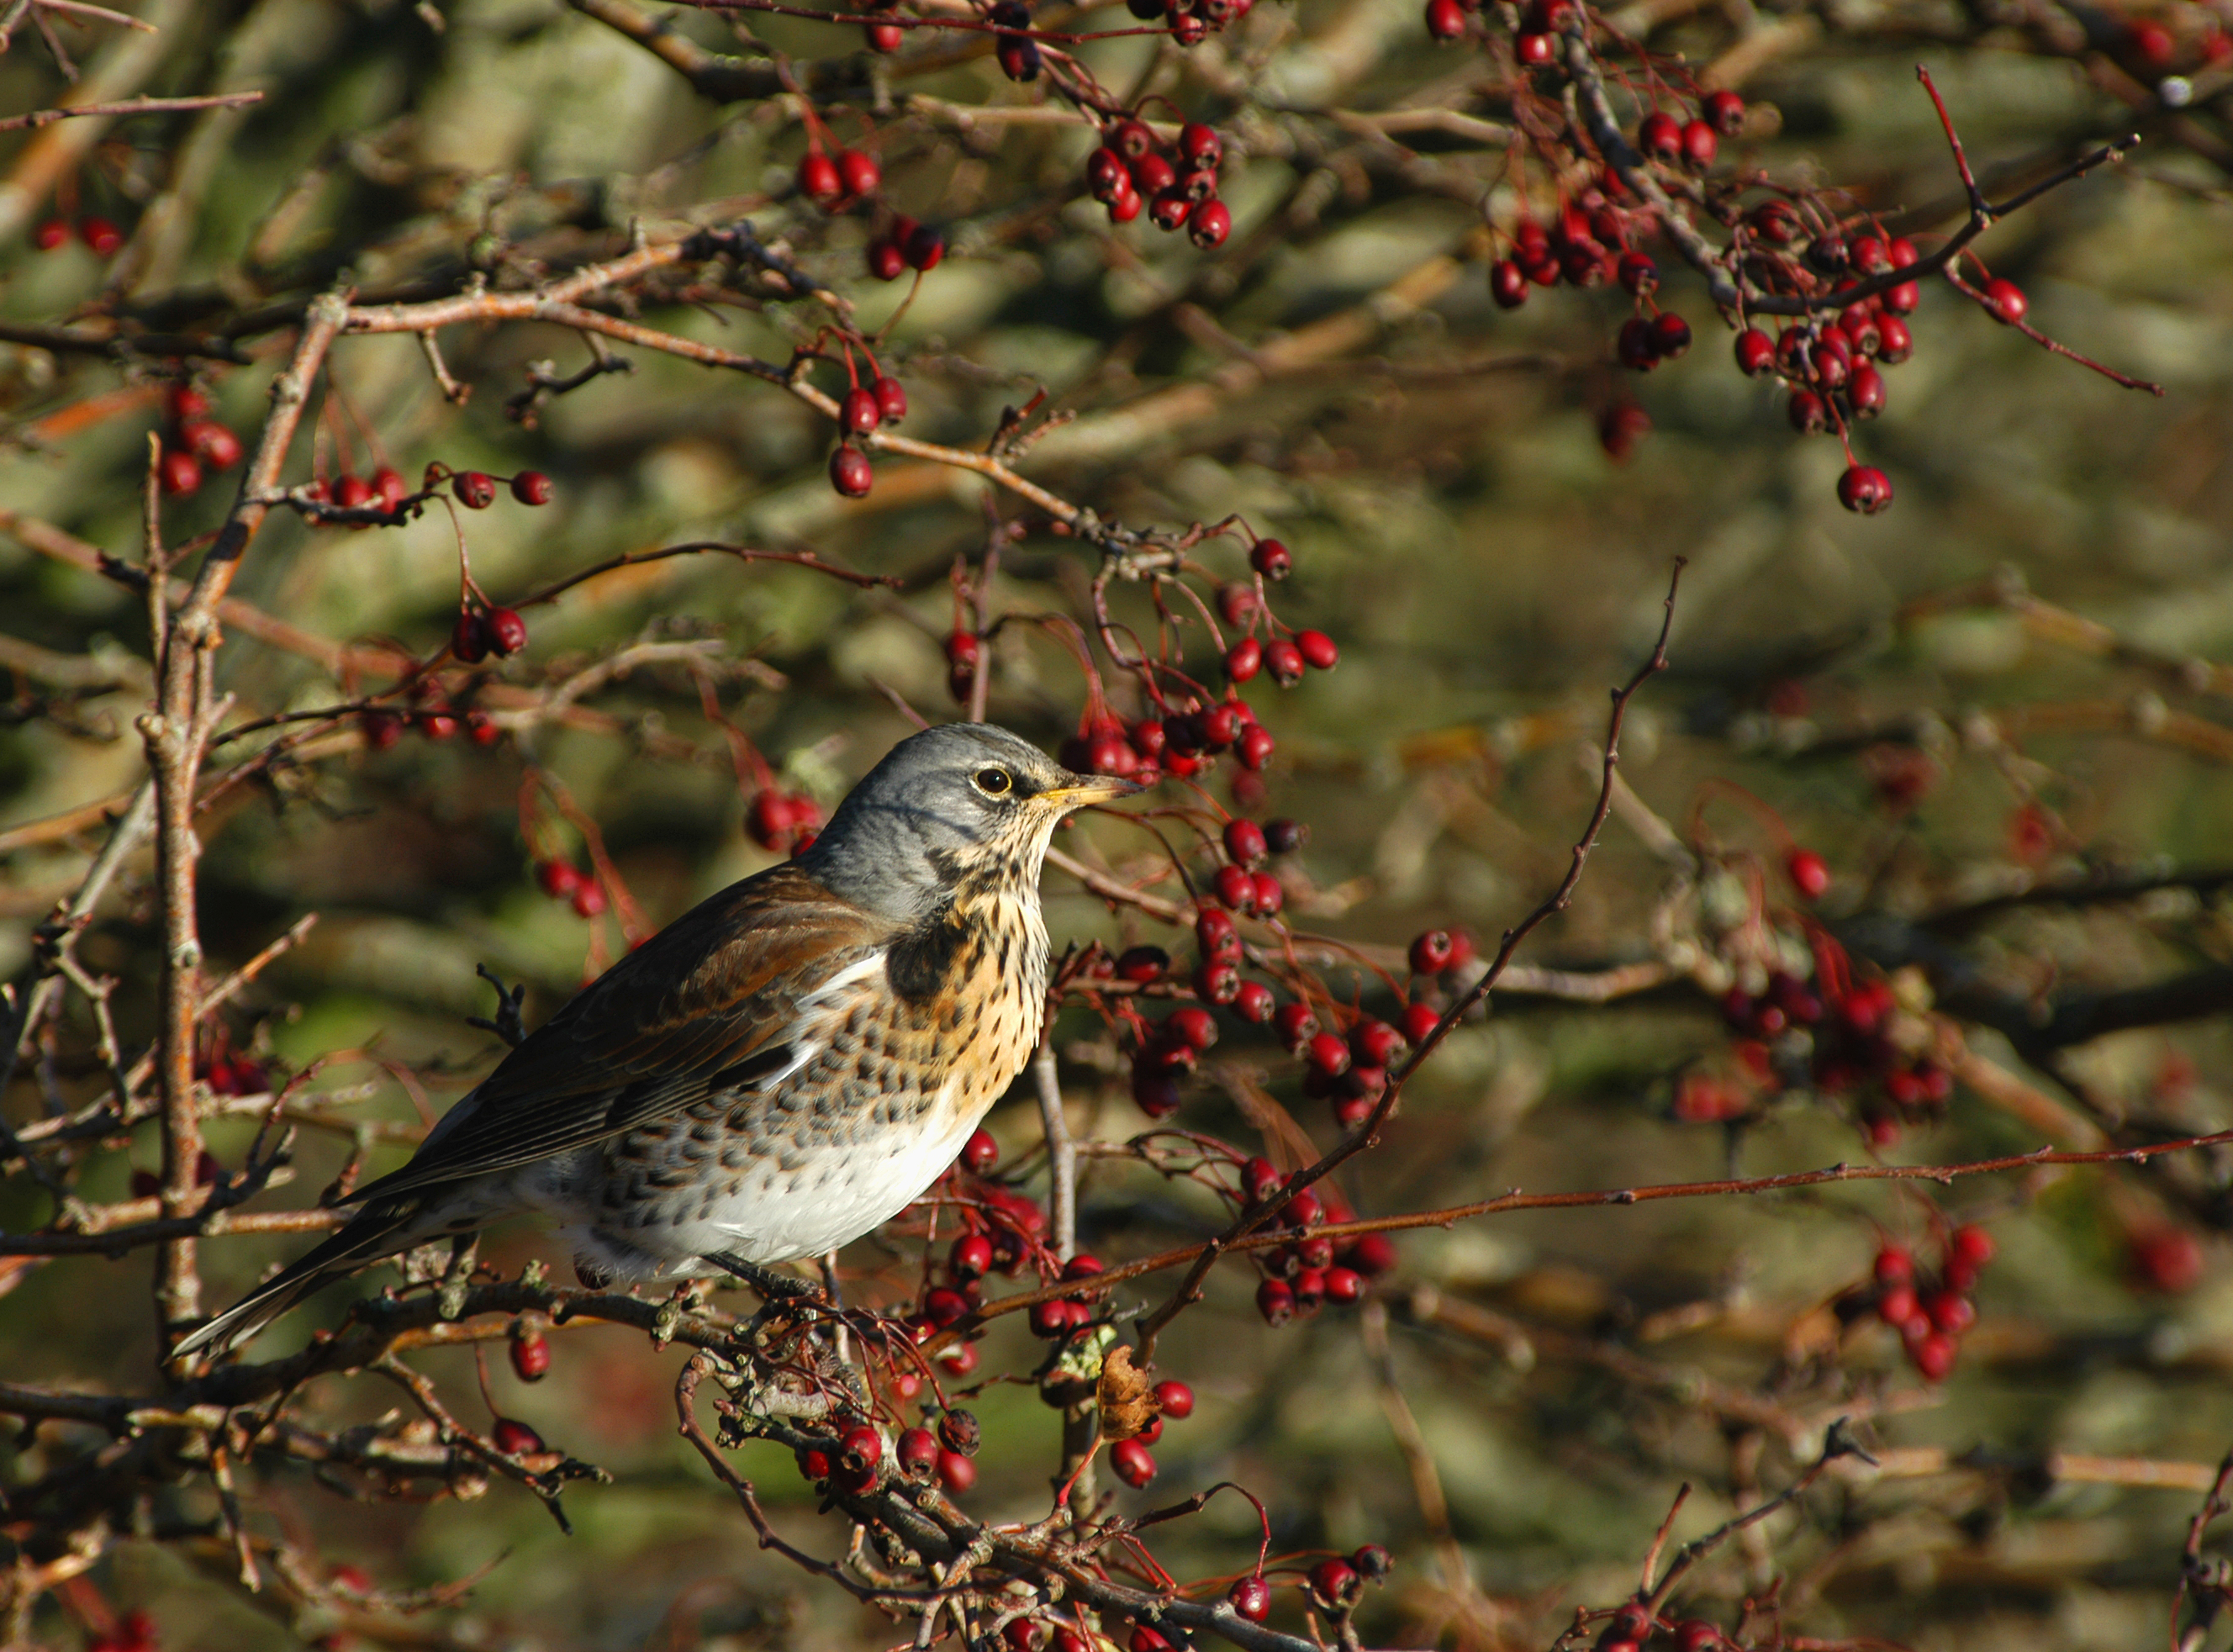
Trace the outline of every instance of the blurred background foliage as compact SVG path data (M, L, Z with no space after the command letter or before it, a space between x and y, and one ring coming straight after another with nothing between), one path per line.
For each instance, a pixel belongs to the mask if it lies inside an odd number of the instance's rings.
M1377 136L1329 109L1383 110L1447 94L1469 70L1427 46L1409 0L1265 0L1245 25L1185 59L1139 37L1084 55L1112 87L1141 83L1225 127L1236 233L1221 254L1120 231L1077 194L1078 127L941 112L1032 101L979 53L910 68L824 112L849 142L872 128L889 198L946 228L954 249L913 296L860 276L862 221L823 218L790 192L803 142L787 98L726 104L702 97L641 44L550 0L160 0L162 49L133 90L257 88L255 107L111 127L69 174L131 237L113 262L31 248L50 207L6 202L0 313L16 333L101 314L176 331L233 330L257 361L207 375L219 415L245 438L258 426L276 335L250 325L346 274L369 300L588 256L647 227L749 216L859 307L908 387L910 435L981 448L1006 407L1042 390L1077 420L1054 430L1022 467L1106 517L1168 526L1239 513L1295 548L1296 575L1275 593L1290 623L1322 626L1343 647L1339 668L1255 697L1280 738L1261 813L1310 823L1293 911L1312 929L1400 946L1430 922L1494 934L1541 898L1595 792L1581 758L1655 630L1670 559L1688 557L1671 668L1637 703L1625 769L1637 794L1683 828L1709 780L1735 782L1819 850L1838 879L1824 912L1914 917L2046 882L2225 864L2233 731L2208 677L2071 646L2002 598L2020 589L2098 622L2165 661L2233 657L2233 214L2208 146L2163 130L2123 165L2048 195L1981 244L2032 295L2034 319L2074 348L2165 384L2157 400L2054 358L1935 287L1888 406L1859 446L1893 477L1891 511L1840 511L1831 487L1844 459L1728 365L1726 335L1693 281L1670 269L1663 296L1698 330L1681 363L1618 383L1606 362L1625 300L1540 291L1521 312L1494 309L1480 240L1481 193L1509 221L1502 155L1434 131ZM2141 1172L1548 1213L1406 1236L1383 1356L1354 1311L1276 1332L1221 1273L1163 1368L1194 1382L1203 1403L1162 1446L1153 1489L1127 1507L1233 1478L1265 1498L1278 1552L1371 1540L1396 1551L1396 1582L1366 1617L1385 1642L1546 1644L1576 1604L1617 1601L1681 1480L1689 1534L1793 1476L1791 1442L1715 1415L1701 1383L1752 1389L1777 1376L1824 1304L1865 1276L1878 1226L1914 1237L1930 1206L1990 1221L2003 1258L1986 1277L1980 1323L1943 1389L1926 1391L1885 1333L1857 1333L1845 1354L1858 1388L1907 1396L1868 1427L1894 1467L1836 1479L1708 1570L1722 1604L1781 1574L1794 1631L1922 1647L2122 1649L2160 1642L2197 1490L2058 1480L2048 1453L2212 1465L2233 1440L2224 1169L2204 1163L2175 1200ZM982 552L988 497L973 478L883 458L866 500L838 499L823 420L777 390L648 353L544 409L534 429L504 403L538 359L580 367L577 339L538 326L451 329L450 370L475 387L446 403L410 339L344 340L290 480L384 462L548 472L557 500L530 511L508 501L465 521L475 576L500 601L627 550L702 538L811 550L894 589L860 591L809 571L683 557L603 578L528 612L532 641L499 674L529 686L641 640L706 638L726 715L825 805L907 728L893 701L952 715L940 643L952 621L947 569ZM278 1071L335 1053L319 1082L337 1112L404 1128L455 1098L497 1047L475 965L526 979L532 1022L617 933L544 897L522 840L522 751L563 778L654 923L770 860L740 830L745 797L689 673L656 665L599 686L609 728L544 728L488 748L408 738L242 790L208 817L203 920L215 960L236 964L307 913L319 915L236 1007L235 1044ZM726 1495L675 1441L668 1395L677 1356L615 1327L559 1338L553 1378L500 1404L616 1477L576 1489L563 1538L531 1498L356 1505L276 1472L263 1516L387 1588L435 1590L474 1578L455 1604L408 1620L299 1607L227 1583L222 1553L126 1542L92 1575L119 1607L152 1610L166 1649L282 1648L335 1633L387 1644L620 1649L883 1644L899 1632L758 1551ZM0 729L0 972L29 959L31 927L75 886L100 837L20 829L127 790L140 773L146 629L139 598L15 530L27 518L136 557L140 481L160 386L148 362L0 343L0 632L100 667L75 691L12 655ZM1683 983L1612 1005L1501 995L1406 1097L1384 1146L1347 1176L1366 1213L1439 1206L1511 1187L1541 1191L1807 1167L1866 1151L1833 1107L1789 1099L1736 1135L1671 1118L1677 1074L1727 1040L1712 998ZM1791 29L1750 70L1741 147L1927 231L1956 209L1944 146L1912 66L1929 61L1989 180L2031 176L2134 118L2111 76L2031 53L1983 10L1895 4L1640 11L1653 47L1706 61L1752 29ZM315 530L283 516L256 542L236 595L335 640L391 637L421 654L453 615L458 539L442 512L390 531ZM2018 1000L2233 964L2233 934L2212 885L2142 901L2015 906L1957 937L1970 966ZM10 1380L136 1389L148 1380L148 1253L18 1266L0 1312L0 1365ZM2031 1076L2097 1115L2175 1120L2194 1132L2229 1123L2227 1026L2219 1014L2096 1038ZM1602 968L1647 956L1669 872L1619 818L1573 905L1528 956ZM991 1388L973 1508L1029 1519L1043 1506L1058 1425L1026 1387ZM1122 1258L1210 1232L1216 1213L1119 1162L1091 1169L1084 1240ZM1011 628L995 646L991 715L1051 747L1075 725L1075 663L1041 631ZM110 903L85 955L120 981L127 1042L145 1042L157 941L141 870ZM1140 1128L1114 1045L1090 1016L1060 1024L1075 1128L1118 1141ZM244 715L331 705L353 686L288 654L236 639L222 671ZM1030 533L1003 556L995 610L1077 612L1090 565L1060 537ZM681 15L666 25L686 40L844 65L852 32L803 19ZM804 305L661 310L674 331L780 360L812 329ZM1237 1499L1165 1529L1156 1553L1182 1579L1248 1564L1254 1518ZM1947 1121L1889 1154L1948 1162L2038 1144L2039 1132L1959 1093ZM1455 1587L1390 1428L1391 1373L1438 1467L1457 1554L1479 1593ZM79 1023L6 1097L17 1122L99 1089ZM784 1529L829 1552L839 1533L780 1454L742 1457ZM1912 738L1936 752L1943 779L1911 810L1886 808L1866 752ZM2173 1208L2201 1262L2176 1293L2134 1275L2132 1237ZM2010 761L1973 738L1989 719L2067 829L2043 852L2015 837ZM53 59L24 34L0 63L0 109L44 107L64 94ZM1068 938L1158 937L1051 875L1057 944ZM1322 1145L1333 1138L1269 1045L1229 1032L1219 1056L1268 1076ZM234 1239L206 1246L213 1298L300 1246ZM306 1134L291 1184L264 1203L305 1202L336 1174L347 1133ZM1655 433L1624 466L1601 450L1597 415L1632 393ZM1495 1310L1503 1341L1424 1323L1416 1286ZM86 1197L126 1198L148 1141L82 1167ZM173 543L217 524L231 479L165 505ZM1250 1126L1213 1085L1197 1085L1182 1122L1250 1141ZM1777 866L1773 829L1710 803L1711 834ZM370 1382L324 1390L332 1420L378 1416L400 1395ZM1618 1344L1676 1375L1663 1387L1562 1356ZM1146 840L1097 819L1064 846L1122 861ZM94 71L138 37L57 25ZM37 1473L69 1430L0 1448L12 1477ZM1027 1369L1017 1318L996 1326L986 1367ZM1012 1158L1038 1139L1027 1104L995 1114ZM36 1187L6 1184L11 1231L44 1220ZM463 1403L472 1360L445 1353L426 1367ZM272 1348L339 1314L338 1297L273 1334ZM219 1159L236 1163L251 1118L221 1124ZM42 1644L75 1645L81 1629L46 1610ZM506 1235L497 1259L542 1255L540 1235Z

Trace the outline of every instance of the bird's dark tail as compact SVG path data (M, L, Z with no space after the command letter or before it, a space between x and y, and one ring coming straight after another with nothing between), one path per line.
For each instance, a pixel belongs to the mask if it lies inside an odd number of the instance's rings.
M172 1352L174 1359L203 1352L221 1353L251 1337L322 1285L423 1243L428 1237L421 1219L422 1200L409 1199L376 1203L364 1210L320 1245L183 1339Z

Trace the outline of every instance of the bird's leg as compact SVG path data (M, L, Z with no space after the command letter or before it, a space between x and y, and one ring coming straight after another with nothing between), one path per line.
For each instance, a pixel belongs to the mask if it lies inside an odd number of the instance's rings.
M498 996L497 1013L493 1020L478 1017L466 1017L467 1024L491 1031L515 1049L524 1042L526 1035L522 1017L522 1008L525 989L524 983L509 988L484 964L477 965L477 973L491 984Z
M770 1303L823 1296L822 1288L813 1284L780 1274L730 1252L708 1252L703 1259L754 1287Z

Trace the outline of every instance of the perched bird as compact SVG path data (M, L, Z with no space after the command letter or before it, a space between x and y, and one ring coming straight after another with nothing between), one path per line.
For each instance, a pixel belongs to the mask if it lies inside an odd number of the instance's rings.
M558 1223L583 1281L597 1285L738 1274L766 1284L765 1265L830 1252L895 1215L942 1173L1037 1047L1050 965L1037 882L1054 827L1073 810L1138 790L1131 782L1071 773L1016 735L986 725L945 725L897 745L845 798L811 848L708 899L623 959L527 1038L433 1128L409 1163L354 1193L358 1214L312 1252L180 1342L177 1354L229 1347L259 1330L319 1285L433 1240L463 1237L516 1213L542 1213Z

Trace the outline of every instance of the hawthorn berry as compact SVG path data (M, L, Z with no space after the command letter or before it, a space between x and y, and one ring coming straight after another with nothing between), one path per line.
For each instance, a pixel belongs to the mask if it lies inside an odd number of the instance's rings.
M832 454L829 473L833 488L841 496L850 498L863 498L870 491L873 483L873 471L868 457L859 450L842 444Z
M539 1434L527 1424L511 1418L499 1418L491 1429L491 1442L498 1452L507 1456L517 1457L539 1454L546 1448Z
M1909 1348L1909 1356L1917 1371L1928 1381L1935 1383L1942 1381L1951 1373L1956 1360L1957 1346L1953 1338L1943 1333L1933 1331L1915 1340Z
M1508 258L1498 259L1492 264L1489 274L1490 295L1500 308L1515 309L1524 304L1528 296L1529 283L1525 273L1514 260Z
M1786 871L1793 885L1803 897L1810 901L1819 900L1830 888L1832 876L1827 862L1820 854L1809 849L1795 849L1786 858Z
M1703 172L1711 166L1717 154L1719 139L1715 127L1705 119L1695 119L1683 125L1679 140L1683 162L1692 170Z
M572 893L571 904L577 916L589 919L601 915L607 908L607 898L602 884L595 879L586 877Z
M1214 907L1204 907L1197 912L1195 927L1197 943L1205 958L1223 960L1237 959L1241 954L1241 945L1238 933L1228 913Z
M1879 1249L1872 1263L1872 1276L1880 1285L1889 1286L1910 1283L1913 1278L1913 1262L1911 1253L1903 1246L1887 1244Z
M873 390L856 386L846 393L840 404L839 425L847 435L858 436L865 435L877 427L881 420L881 411Z
M1260 725L1252 723L1241 734L1236 744L1236 754L1242 768L1252 772L1260 771L1276 748L1276 738Z
M1168 1043L1184 1045L1196 1051L1206 1051L1215 1044L1218 1032L1214 1018L1197 1006L1182 1006L1164 1020L1161 1030Z
M199 419L182 422L179 433L181 442L209 469L222 472L240 462L244 450L239 439L230 428L212 420Z
M1793 393L1787 409L1787 415L1794 430L1801 434L1818 434L1827 428L1828 416L1827 406L1822 398L1813 391L1801 389Z
M1276 1005L1274 996L1270 989L1259 981L1243 980L1230 1006L1242 1019L1257 1024L1263 1024L1273 1019Z
M1905 322L1896 316L1887 315L1878 319L1878 359L1885 365L1897 365L1911 358L1912 352L1912 335Z
M967 1298L959 1291L942 1286L932 1288L926 1293L923 1301L923 1316L933 1326L942 1329L957 1322L968 1313L970 1307Z
M1847 400L1854 418L1859 420L1873 418L1882 412L1887 399L1885 386L1881 374L1872 366L1864 363L1854 368L1847 387Z
M1346 1559L1336 1558L1322 1560L1312 1567L1308 1575L1311 1594L1324 1610L1340 1611L1354 1604L1362 1593L1362 1579Z
M1255 886L1253 878L1245 868L1236 865L1227 865L1219 869L1214 881L1214 888L1218 900L1230 910L1243 914L1253 913L1255 906Z
M105 258L111 257L121 248L125 238L120 230L109 219L98 216L89 216L80 219L76 228L81 239L98 257Z
M965 1144L960 1155L961 1161L971 1173L981 1176L988 1174L999 1163L999 1153L997 1142L989 1132L980 1127L973 1133Z
M1649 414L1636 403L1623 401L1608 407L1598 419L1598 435L1601 447L1615 463L1624 463L1639 442L1650 434L1653 427Z
M876 22L864 26L864 37L869 49L882 55L890 55L900 51L904 39L904 31L898 24L888 22Z
M1250 1623L1263 1623L1268 1617L1271 1603L1271 1590L1260 1576L1249 1576L1238 1579L1228 1590L1227 1600L1236 1614Z
M845 192L845 186L837 165L826 154L817 148L802 156L797 172L797 184L800 192L812 200L827 207L840 200Z
M939 1480L945 1491L951 1495L961 1495L972 1489L977 1478L976 1466L966 1456L949 1451L941 1452L938 1470Z
M490 650L502 658L515 654L525 647L528 639L528 630L523 619L517 612L507 608L501 608L489 612L485 622Z
M916 1427L902 1431L896 1442L895 1458L900 1472L908 1479L921 1483L928 1481L936 1474L940 1451L935 1437L926 1428Z
M1150 1625L1140 1623L1134 1626L1128 1642L1128 1652L1179 1652L1172 1641Z
M538 1382L549 1373L552 1358L550 1346L547 1338L539 1333L515 1336L511 1342L509 1352L511 1363L516 1375L522 1382Z
M899 243L907 265L919 272L927 272L936 267L945 255L946 243L942 233L932 226L917 223Z
M1659 358L1670 360L1678 358L1691 346L1691 328L1683 318L1672 311L1662 311L1650 323L1652 348Z
M1656 111L1644 117L1638 128L1637 146L1646 158L1670 163L1677 161L1683 154L1683 135L1681 125L1671 116L1663 112Z
M470 610L461 609L453 626L451 645L452 654L464 664L477 664L487 657L491 645L485 625L480 615Z
M845 148L840 150L836 159L836 166L844 193L856 198L866 198L876 194L881 185L881 170L873 157L859 150Z
M1331 1032L1318 1032L1309 1038L1302 1053L1310 1065L1330 1076L1338 1076L1347 1071L1351 1063L1351 1050L1347 1041Z
M198 491L203 479L200 464L192 454L181 449L166 446L163 450L157 464L158 481L161 492L175 497L188 496Z
M1368 1233L1359 1236L1349 1245L1343 1255L1343 1265L1369 1279L1384 1274L1393 1268L1397 1259L1396 1242L1384 1233Z
M1961 1272L1965 1281L1959 1288L1967 1288L1967 1285L1995 1256L1997 1247L1989 1232L1975 1224L1966 1224L1955 1229L1947 1240L1946 1271L1950 1276Z
M1307 1004L1296 1000L1279 1006L1274 1018L1276 1033L1291 1052L1299 1054L1318 1032L1319 1024L1314 1013Z
M1645 296L1655 291L1658 284L1658 270L1657 263L1648 254L1633 250L1622 254L1617 266L1617 278L1619 285L1632 296Z
M528 506L542 506L549 504L554 497L554 486L549 476L540 472L526 471L514 475L509 485L517 502ZM379 487L379 475L374 478L375 487ZM390 472L380 474L394 474Z
M2028 299L2017 284L2005 277L1990 280L1982 289L1986 309L1993 317L2005 324L2012 325L2022 321L2028 312Z
M335 483L333 488L333 502L342 509L355 510L366 508L375 497L375 491L370 478L359 477L352 473L343 473Z
M1424 13L1425 26L1430 37L1440 42L1449 42L1462 37L1467 29L1467 13L1458 0L1428 0Z
M1399 1030L1387 1022L1372 1018L1362 1018L1352 1029L1348 1042L1357 1066L1384 1069L1392 1057L1403 1047L1403 1037Z
M1258 541L1251 549L1249 559L1253 569L1266 579L1279 580L1285 579L1292 569L1292 555L1282 542L1270 537Z
M1260 1317L1272 1327L1278 1328L1290 1323L1297 1311L1294 1292L1285 1281L1267 1278L1260 1283L1256 1295L1256 1305Z
M1200 201L1189 217L1187 226L1189 239L1201 250L1214 250L1223 244L1231 231L1230 211L1221 200L1213 195Z
M1161 979L1169 970L1169 956L1162 948L1144 944L1129 948L1116 959L1115 972L1119 979L1137 984L1145 984Z
M904 272L906 266L904 256L897 244L888 237L880 236L869 243L864 250L867 270L873 278L887 282L897 280Z
M1641 316L1634 316L1624 322L1617 335L1616 355L1622 365L1637 372L1649 372L1657 367L1659 357L1656 347L1652 322Z
M1136 1437L1117 1441L1110 1447L1110 1460L1113 1470L1127 1485L1136 1489L1146 1486L1155 1477L1156 1467L1152 1453Z
M1555 57L1555 42L1553 36L1546 32L1532 30L1519 33L1514 38L1514 55L1519 63L1528 68L1549 65Z
M1038 43L1020 32L1001 32L996 36L996 57L1005 75L1012 81L1029 82L1038 78L1043 63ZM989 12L989 20L1003 31L1026 29L1032 25L1028 8L1018 0L1001 0Z
M1853 465L1843 473L1838 485L1838 496L1840 503L1850 511L1866 515L1878 514L1889 507L1892 498L1892 490L1888 477L1878 468Z
M1712 92L1702 101L1702 112L1704 117L1722 136L1735 136L1741 130L1745 119L1745 107L1741 97L1735 92L1724 89Z
M69 238L69 225L59 218L42 221L33 232L33 242L37 250L49 252L59 250Z
M982 1233L968 1233L956 1239L949 1253L948 1270L955 1278L965 1281L980 1278L988 1272L993 1264L993 1249L990 1240Z
M495 480L485 473L476 472L458 472L452 478L452 491L459 501L472 511L485 509L494 503L496 493ZM344 477L335 489L336 503L341 503L341 488L355 478Z
M1332 639L1321 630L1307 629L1295 634L1293 642L1305 664L1313 668L1324 671L1332 670L1338 662L1338 649Z

